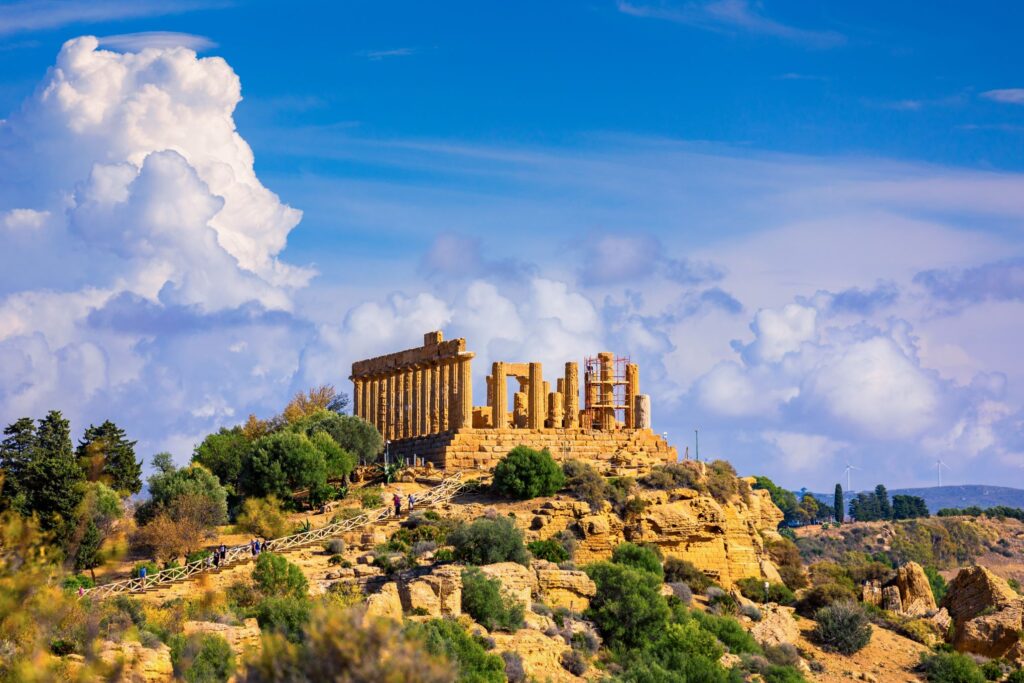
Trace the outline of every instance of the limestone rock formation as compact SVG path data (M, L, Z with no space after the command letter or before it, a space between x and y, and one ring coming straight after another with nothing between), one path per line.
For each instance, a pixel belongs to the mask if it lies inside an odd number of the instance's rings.
M1003 658L1024 664L1024 643L1020 635L1024 627L1024 598L1016 594L1003 579L981 566L974 566L961 570L949 585L943 603L953 620L955 632L953 643L956 650L996 658Z
M261 644L261 634L256 618L245 619L242 625L232 625L206 621L187 621L183 623L182 628L184 635L189 636L196 633L213 634L223 637L229 644L234 652L239 655L251 649L259 648Z
M576 612L583 612L589 605L590 598L596 594L596 586L584 571L576 570L563 570L553 563L541 560L533 560L532 565L537 577L536 598L553 608L564 607Z
M517 653L521 656L528 679L556 683L577 683L584 680L575 676L562 667L560 662L561 656L570 648L559 638L550 638L537 630L525 628L512 634L495 632L489 635L495 642L495 652L511 651Z
M771 604L759 605L762 617L760 621L754 623L750 630L751 634L762 647L775 646L785 643L795 644L799 640L800 631L794 616L794 608Z
M365 614L365 619L382 618L401 620L403 615L403 607L397 585L393 583L386 583L378 593L369 595L366 601Z
M126 682L161 682L173 679L173 669L169 647L162 643L154 648L148 648L136 641L125 641L119 642L105 641L100 645L99 658L109 664L123 663L123 667L118 680Z
M915 562L909 562L898 568L896 577L888 584L897 588L902 606L902 613L912 616L922 616L934 612L937 608L927 575L921 565Z
M503 590L506 594L525 606L529 606L532 601L532 597L538 586L537 576L533 570L515 562L503 562L482 566L480 569L486 576L500 580Z

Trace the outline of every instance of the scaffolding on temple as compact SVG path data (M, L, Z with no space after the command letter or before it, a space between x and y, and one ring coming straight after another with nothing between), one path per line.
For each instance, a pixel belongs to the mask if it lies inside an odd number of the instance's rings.
M581 418L581 426L585 429L614 430L631 424L633 407L630 403L629 380L627 369L631 364L629 357L617 357L610 353L601 353L594 357L587 357L584 361L584 408Z

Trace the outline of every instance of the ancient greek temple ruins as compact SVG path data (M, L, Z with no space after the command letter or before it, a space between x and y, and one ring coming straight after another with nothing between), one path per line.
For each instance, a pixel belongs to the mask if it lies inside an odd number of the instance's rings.
M651 404L649 395L640 393L639 366L608 352L583 360L582 407L578 362L568 361L553 387L544 377L541 362L494 362L486 379L486 406L473 405L472 352L467 351L465 339L444 340L440 331L426 333L423 346L352 363L354 413L375 425L388 443L389 456L427 462L444 469L489 468L517 444L548 449L556 459L578 458L596 461L607 469L634 467L637 460L675 462L677 452L651 430Z

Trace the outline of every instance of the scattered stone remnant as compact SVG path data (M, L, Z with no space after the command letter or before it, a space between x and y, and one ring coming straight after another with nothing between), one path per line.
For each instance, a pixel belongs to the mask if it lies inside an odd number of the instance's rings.
M1024 663L1024 643L1020 635L1024 627L1024 598L1016 594L1003 579L981 566L974 566L962 569L949 585L942 605L948 612L953 621L954 633L953 645L957 650L992 658L1002 658L1019 663Z
M937 608L927 575L917 562L908 562L897 569L896 576L883 585L877 580L867 581L862 587L862 602L904 615L917 617L929 615L935 612Z
M580 407L579 365L575 362L565 363L563 376L558 378L553 392L540 362L494 362L486 379L486 406L473 406L472 352L467 351L465 338L444 341L441 331L426 333L423 346L352 363L354 414L374 424L388 443L388 455L415 463L424 461L443 469L485 469L491 467L515 445L548 449L556 459L583 458L608 462L618 456L663 463L676 461L676 451L651 430L651 404L649 395L640 394L639 366L606 351L584 361L584 405ZM510 379L516 388L510 411L508 390Z

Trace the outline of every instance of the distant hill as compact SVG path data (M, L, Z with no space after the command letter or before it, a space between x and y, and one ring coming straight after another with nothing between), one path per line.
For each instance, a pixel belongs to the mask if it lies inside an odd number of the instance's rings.
M950 486L895 489L889 489L890 497L897 494L919 496L925 499L929 511L934 514L941 508L961 508L975 506L986 508L1000 505L1024 509L1024 489L998 486L980 485ZM814 493L815 497L824 502L831 504L834 494ZM847 502L857 494L855 492L846 494Z

